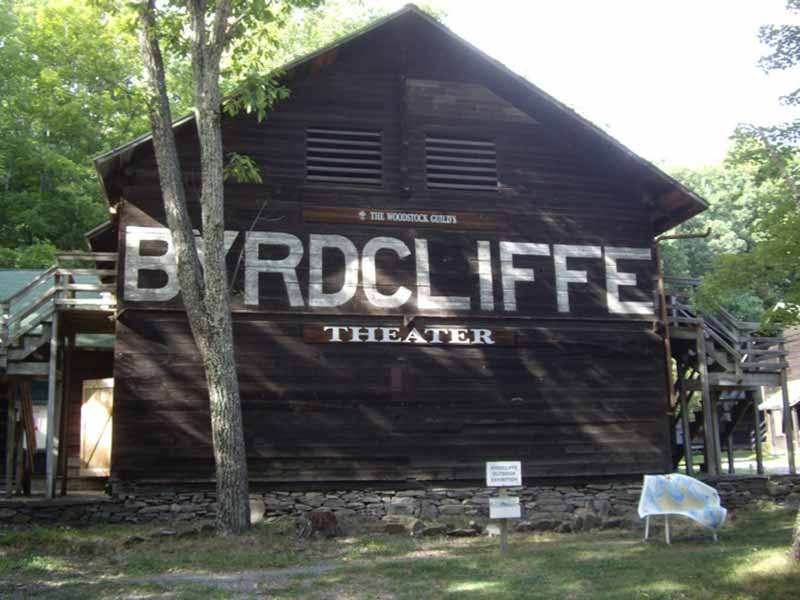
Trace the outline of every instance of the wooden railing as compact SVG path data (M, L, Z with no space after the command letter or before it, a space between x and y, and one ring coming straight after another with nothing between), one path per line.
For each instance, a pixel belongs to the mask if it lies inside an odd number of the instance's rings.
M710 348L712 356L716 355L717 360L720 365L738 375L749 373L778 372L788 367L782 333L771 336L759 334L760 323L742 321L723 308L717 309L714 314L700 313L693 305L693 296L700 281L696 279L665 277L667 316L670 328L702 327Z
M83 252L57 254L56 264L37 276L22 288L7 298L0 300L0 345L7 347L24 335L31 332L43 323L49 321L57 310L74 309L115 310L117 253ZM79 282L76 278L95 278L90 281Z

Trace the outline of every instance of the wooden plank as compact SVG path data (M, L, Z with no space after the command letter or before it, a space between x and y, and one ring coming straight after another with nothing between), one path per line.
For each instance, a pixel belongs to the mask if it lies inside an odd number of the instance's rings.
M755 431L755 446L757 466L757 472L760 476L764 474L763 453L761 435L761 412L758 407L763 401L763 397L761 387L758 387L753 390L748 392L752 399L753 418Z
M684 445L683 449L684 455L686 473L690 476L694 476L693 461L693 456L691 446L691 430L688 411L688 406L685 377L684 372L684 365L677 361L678 392L681 414L681 419L684 441Z
M116 291L116 286L98 283L97 284L89 283L70 283L61 285L61 290L72 291L106 292L115 293Z
M761 373L743 373L741 377L734 376L723 373L709 373L709 380L711 386L722 386L734 389L745 389L757 386L780 386L780 373L769 373L763 372Z
M16 422L17 384L14 379L10 379L6 385L8 390L7 399L8 404L7 409L6 438L5 473L6 476L5 489L6 496L12 496L14 479L13 475L14 469L14 460L15 444L17 432Z
M794 424L792 416L792 409L790 401L788 382L787 365L782 368L780 373L781 383L782 406L783 410L784 426L788 464L790 474L796 474L795 453L795 443ZM779 344L779 351L785 351L785 344L782 340Z
M116 305L115 299L101 298L59 298L54 301L57 306L65 306L78 308L83 307L101 307L105 306L112 307Z
M23 448L25 434L25 430L22 424L22 410L20 410L20 425L17 429L15 443L15 450L16 460L14 482L14 489L17 494L22 494L29 493L29 472L25 458L25 452ZM20 409L22 407L20 402Z
M79 260L105 262L116 262L118 257L117 252L63 252L57 254L56 257L58 261L67 260Z
M25 465L26 477L29 478L34 468L34 456L37 449L35 434L35 428L33 414L33 410L30 381L22 380L20 390L21 429L24 436L27 448L25 455Z
M61 405L59 435L59 469L62 477L60 495L66 497L68 486L68 470L67 466L68 458L68 444L67 440L70 424L70 389L73 357L75 350L75 334L71 332L68 336L65 348Z
M8 365L7 372L9 375L22 376L27 376L46 377L49 373L49 363L37 362L23 362L21 363L11 363Z
M59 410L57 392L57 386L59 346L59 316L55 314L51 326L50 357L48 368L48 393L47 416L46 457L45 496L50 499L55 498L55 481L57 469L57 461L59 440L57 433Z
M717 444L714 440L715 425L714 424L715 418L710 389L705 338L703 329L698 329L697 334L697 358L702 397L702 405L704 428L704 450L706 457L706 468L709 475L714 476L720 475L717 466L719 462L716 452Z
M100 277L111 276L115 276L118 272L114 269L79 268L59 268L54 272L58 275L67 276L71 275L74 276L95 276Z

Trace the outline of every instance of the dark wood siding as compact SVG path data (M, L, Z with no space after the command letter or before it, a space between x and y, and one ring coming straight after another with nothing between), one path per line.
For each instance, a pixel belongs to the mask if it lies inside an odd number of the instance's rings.
M302 324L314 320L236 314L235 335L251 477L270 481L450 479L480 478L485 459L522 459L527 476L599 475L663 470L668 446L660 341L640 326L604 327L586 325L519 327L517 347L473 348L308 344L302 341ZM212 473L208 406L203 374L184 316L178 313L129 311L119 323L115 367L114 472L122 479L190 477L209 477Z
M337 309L288 308L281 279L262 275L259 307L245 307L235 295L235 335L251 478L270 482L481 479L486 459L521 459L528 477L595 476L665 471L670 461L662 341L652 333L652 319L610 315L606 305L603 260L571 258L571 267L588 271L589 283L570 285L571 313L557 312L552 258L520 257L518 266L536 268L536 283L518 285L519 312L425 313L414 324L486 326L515 330L517 345L482 347L311 344L302 339L305 324L399 325L415 308L377 311L367 305L360 289L351 303ZM249 154L264 168L265 185L230 183L226 188L226 229L291 232L307 243L309 234L335 232L350 238L360 250L367 238L389 234L413 245L413 238L428 238L432 263L447 267L432 274L437 294L467 295L477 307L475 240L597 245L648 248L652 244L654 211L626 171L560 131L550 112L512 107L486 73L475 70L449 47L400 36L369 37L319 60L319 67L291 82L292 95L261 124L249 116L224 119L225 150ZM123 296L115 356L115 404L112 476L119 480L208 478L213 474L208 410L203 373L179 303L126 303ZM375 188L305 182L305 132L308 127L379 129L383 142L383 184ZM425 136L430 135L493 139L497 147L498 191L427 190L425 179ZM493 231L305 223L302 209L327 206L472 212L493 215L506 226ZM153 155L141 150L122 184L121 236L128 225L164 225ZM180 130L179 142L192 215L197 216L197 152L192 127ZM629 261L624 270L637 273L638 289L626 289L627 300L651 300L654 265L649 261ZM384 267L400 279L412 277L413 261ZM298 267L301 289L308 291L308 256ZM333 260L330 286L339 284L342 267ZM241 247L239 239L228 258L232 270ZM268 207L265 219L254 221L264 201ZM495 304L501 304L499 287L495 286Z

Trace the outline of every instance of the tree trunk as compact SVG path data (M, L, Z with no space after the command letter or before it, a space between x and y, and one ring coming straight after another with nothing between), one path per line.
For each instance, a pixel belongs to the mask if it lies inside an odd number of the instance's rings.
M247 467L239 389L231 335L221 335L211 341L211 347L204 362L210 402L212 436L214 452L217 495L217 527L222 533L243 531L250 526L250 516ZM228 328L230 332L230 313L228 313Z
M224 245L223 160L220 116L219 71L224 26L227 21L228 2L218 3L213 40L207 44L205 21L206 2L191 2L193 38L192 56L196 119L201 153L201 205L204 247L202 268L195 242L191 220L187 210L179 159L175 143L166 88L163 62L155 26L155 0L150 0L141 10L139 21L139 40L145 65L148 94L148 108L153 134L153 142L168 223L175 247L180 287L191 330L203 362L208 387L217 492L217 531L224 534L241 532L250 526L248 481L238 380L235 360Z

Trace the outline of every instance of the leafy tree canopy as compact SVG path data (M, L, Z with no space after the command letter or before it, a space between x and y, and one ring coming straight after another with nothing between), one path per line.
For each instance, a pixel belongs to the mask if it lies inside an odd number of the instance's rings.
M0 147L0 267L44 267L52 263L55 251L85 248L84 233L107 218L93 166L94 157L148 130L143 91L141 66L131 12L124 9L128 4L78 0L0 0ZM310 9L317 1L304 3L310 8L289 11L280 3L243 3L264 9L242 17L240 34L222 62L222 92L242 90L239 108L256 110L289 93L265 80L263 76L297 56L305 54L371 21L384 11L361 0L330 0L322 8ZM159 3L160 9L173 14L164 21L170 43L166 44L170 98L174 115L183 115L191 109L191 69L186 48L184 12L179 3ZM257 176L245 157L230 157L230 174L252 179ZM111 4L119 4L124 10L108 10Z
M693 221L689 228L709 224L717 236L702 249L685 244L681 250L671 249L669 269L688 271L692 275L705 275L697 300L699 305L708 309L725 304L744 318L760 317L766 326L800 323L800 160L800 120L766 127L741 125L732 137L732 146L725 162L719 169L728 180L714 182L710 189L704 189L701 182L693 186L711 200L711 209L702 217ZM800 25L766 25L760 29L760 38L770 49L760 62L766 71L800 66ZM792 90L783 99L787 104L800 105L800 89ZM800 12L800 0L787 0L787 10ZM690 185L697 174L679 174ZM697 263L712 266L706 273L701 273Z

